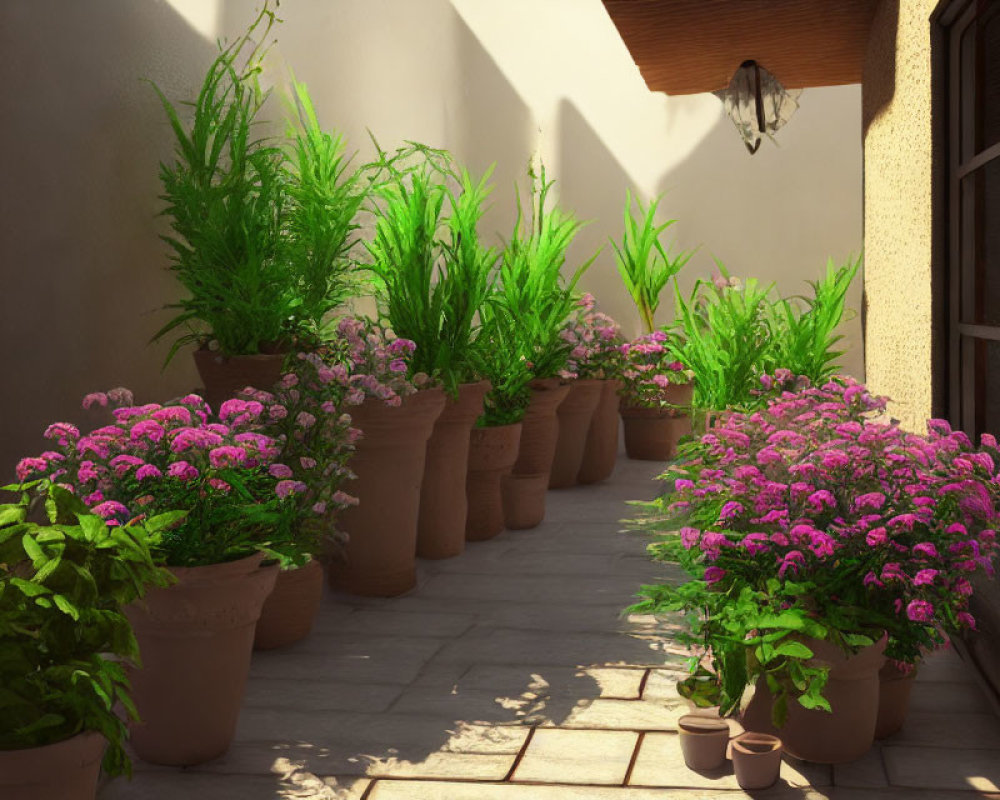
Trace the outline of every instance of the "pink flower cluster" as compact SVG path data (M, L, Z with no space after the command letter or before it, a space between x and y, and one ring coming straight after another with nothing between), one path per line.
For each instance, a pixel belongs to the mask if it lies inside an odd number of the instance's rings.
M621 373L623 384L622 396L626 405L651 408L667 407L671 405L670 386L691 383L694 374L673 357L669 345L669 335L663 331L655 331L619 346L623 361Z
M211 420L209 407L198 395L189 395L173 404L122 405L113 409L114 422L82 435L76 427L63 422L50 425L44 435L58 448L21 460L15 471L20 482L45 479L65 485L111 524L121 524L138 514L170 510L189 510L203 503L218 503L233 490L227 475L238 473L244 486L252 480L257 490L275 496L276 480L267 471L281 449L278 441L257 431L265 407L259 402L233 398L222 404L217 422ZM84 408L132 402L132 394L120 388L107 393L90 393L84 400Z
M345 396L355 390L348 369L342 364L330 365L317 353L301 353L272 392L246 388L240 395L244 400L261 405L260 430L276 440L279 451L268 472L280 481L276 489L281 497L296 497L301 517L320 516L328 519L347 506L357 504L357 499L343 492L340 487L353 476L347 464L363 432L353 427L350 415L340 412Z
M609 316L595 310L596 302L592 294L586 293L579 300L577 313L560 333L560 337L571 346L567 367L559 375L565 379L579 378L594 379L614 379L620 377L622 360L621 346L624 342L619 325Z
M343 400L346 405L359 405L368 397L376 397L391 406L399 406L403 399L429 383L429 377L421 372L408 378L409 363L416 346L412 341L396 337L391 331L369 320L347 317L340 320L337 327L338 340L321 354L329 369L336 372L332 379L344 384L346 388Z
M837 379L820 387L780 393L762 410L751 414L731 413L688 450L692 459L673 474L674 492L664 501L665 523L680 523L679 543L693 563L704 568L703 580L724 589L746 585L762 591L771 579L809 585L818 615L833 607L863 609L872 628L889 630L891 656L912 663L922 650L943 642L941 633L975 625L968 609L972 575L980 570L992 574L1000 512L1000 452L993 437L984 434L980 450L940 419L929 422L926 436L905 432L894 422L884 420L885 399L872 397L864 386L849 379ZM762 384L773 386L776 380L769 376ZM789 383L784 374L776 383Z

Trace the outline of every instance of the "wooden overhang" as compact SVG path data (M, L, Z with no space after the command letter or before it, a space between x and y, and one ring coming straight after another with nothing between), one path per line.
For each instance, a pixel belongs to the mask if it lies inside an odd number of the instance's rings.
M707 92L725 88L735 72L745 60L753 60L773 74L787 89L860 83L869 29L878 0L602 0L649 89L675 95Z

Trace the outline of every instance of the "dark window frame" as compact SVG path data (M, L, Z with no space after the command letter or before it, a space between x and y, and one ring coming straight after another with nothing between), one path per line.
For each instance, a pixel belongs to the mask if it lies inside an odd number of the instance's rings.
M977 27L972 81L962 72L963 38L971 26L999 13L1000 5L996 0L945 0L932 17L932 86L934 130L934 298L935 361L934 414L947 417L954 426L975 437L984 432L986 349L990 342L1000 341L1000 325L963 318L962 292L967 293L966 306L970 297L981 298L983 262L981 256L985 217L983 210L983 180L972 187L963 187L963 179L982 173L986 166L1000 158L1000 142L983 147L977 122L983 114L979 105L984 99L982 29ZM962 142L974 135L970 154L962 153ZM971 197L971 213L963 207L963 191Z

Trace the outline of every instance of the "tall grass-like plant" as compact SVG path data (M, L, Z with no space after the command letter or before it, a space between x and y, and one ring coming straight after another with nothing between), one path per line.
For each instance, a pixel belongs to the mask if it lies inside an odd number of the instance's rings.
M414 371L439 376L448 390L455 392L459 383L478 377L470 350L478 329L478 314L491 290L497 255L495 249L484 246L477 233L485 202L492 189L489 183L492 167L477 181L465 168L457 172L448 153L413 144L389 158L380 152L381 164L390 176L374 189L375 234L366 246L379 290L380 312L395 333L417 344L411 366ZM414 154L422 158L415 167L405 165L407 159Z
M762 287L754 278L741 285L730 279L723 266L719 264L722 277L719 283L698 279L688 299L683 298L675 279L676 325L679 335L670 339L669 346L676 358L695 374L694 406L710 410L721 410L738 406L754 397L760 375L772 372L771 296L773 284Z
M645 209L640 199L635 200L638 217L633 214L631 193L628 191L624 215L624 229L621 243L609 239L615 250L616 263L624 283L637 308L645 334L653 333L655 329L654 317L660 303L660 296L667 283L691 258L693 251L686 251L673 255L661 244L660 237L677 220L669 220L659 225L654 221L660 198L653 199Z
M177 141L175 162L161 163L160 172L166 206L163 213L171 219L173 233L163 237L172 250L171 268L189 295L171 306L177 313L153 338L158 339L179 329L188 329L175 340L167 360L183 345L216 339L223 355L253 354L281 349L288 342L288 322L294 315L294 298L284 257L282 232L285 197L284 155L279 147L256 132L257 117L267 96L257 81L265 49L263 45L277 19L267 2L244 35L220 52L211 64L196 99L190 103L194 118L186 126L174 104L154 85Z
M294 315L300 322L300 335L321 331L328 322L331 312L359 293L360 286L351 253L357 241L355 234L359 227L357 216L367 196L368 186L364 168L351 169L342 135L322 130L306 85L293 79L292 86L296 123L289 126L289 174L285 234L288 240L287 259L294 286Z
M562 273L570 244L583 225L572 216L556 207L547 210L547 199L554 182L547 180L543 165L538 175L531 167L532 193L530 215L526 215L518 193L517 215L513 232L502 254L496 294L493 299L496 313L506 313L517 323L527 348L527 356L535 376L541 378L555 377L566 370L572 345L560 334L576 310L575 290L580 278L596 258L596 254L575 270L567 280Z
M507 313L503 306L495 302L495 296L482 307L482 326L471 352L473 363L478 374L490 381L491 388L484 398L484 410L476 425L482 427L492 427L517 423L522 420L531 397L530 384L534 377L531 363L528 358L531 345L531 338L517 319Z
M778 367L786 368L794 375L806 375L814 385L821 385L837 371L837 361L844 351L834 349L843 336L835 333L844 317L846 294L861 265L861 257L838 268L829 260L825 275L821 280L809 282L812 292L812 298L781 299L773 305L772 327L774 348L773 361Z

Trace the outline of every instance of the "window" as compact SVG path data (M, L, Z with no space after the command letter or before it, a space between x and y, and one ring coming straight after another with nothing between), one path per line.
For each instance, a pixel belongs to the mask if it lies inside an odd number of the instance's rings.
M966 0L951 3L942 15L946 81L941 82L946 96L947 142L946 252L948 404L952 424L976 438L985 430L1000 434L1000 3L993 0Z

